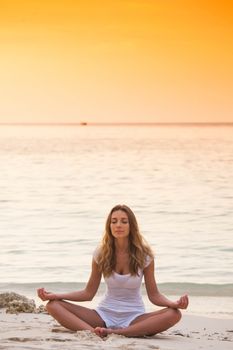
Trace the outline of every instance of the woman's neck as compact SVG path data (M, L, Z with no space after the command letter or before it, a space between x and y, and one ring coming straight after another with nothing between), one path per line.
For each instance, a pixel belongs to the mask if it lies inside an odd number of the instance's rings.
M116 252L119 253L128 253L129 249L129 244L128 240L115 240L115 244Z

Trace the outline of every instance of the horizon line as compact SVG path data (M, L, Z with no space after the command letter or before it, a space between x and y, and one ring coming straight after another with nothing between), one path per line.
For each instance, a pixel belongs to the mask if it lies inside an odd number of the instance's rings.
M158 126L233 126L233 122L95 122L82 121L78 122L34 122L36 123L30 122L11 122L13 123L6 122L0 122L0 126L56 126L153 126L151 125Z

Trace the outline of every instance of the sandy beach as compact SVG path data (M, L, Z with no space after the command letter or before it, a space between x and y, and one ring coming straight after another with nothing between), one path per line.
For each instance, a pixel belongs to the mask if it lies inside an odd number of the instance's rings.
M195 316L185 314L179 324L167 331L152 337L142 338L127 338L115 335L110 335L103 340L94 334L87 331L71 332L60 326L48 314L42 313L28 313L10 314L5 312L5 309L0 309L0 350L33 349L47 350L52 349L66 349L73 350L90 349L94 350L105 349L137 350L146 349L176 350L180 349L191 350L202 349L223 350L232 349L233 343L233 319L220 319Z

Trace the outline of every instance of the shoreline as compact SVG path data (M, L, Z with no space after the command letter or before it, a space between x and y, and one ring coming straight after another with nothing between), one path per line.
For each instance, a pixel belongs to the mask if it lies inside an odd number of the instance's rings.
M175 290L177 294L170 293L166 286L158 284L161 291L171 300L177 300L181 294L181 291L186 292L189 296L189 306L187 312L189 315L198 316L204 316L217 319L233 319L233 309L232 307L233 303L232 284L224 285L225 288L228 292L221 295L210 293L208 291L208 285L204 285L206 288L205 295L200 295L200 293L189 293L192 291L182 285L179 290ZM36 290L38 287L43 286L50 291L56 290L57 292L62 293L68 291L80 290L84 287L86 283L63 283L46 282L42 283L32 283L24 284L0 283L0 294L14 291L14 292L26 297L34 300L37 307L43 302L37 297ZM93 308L99 303L105 292L105 285L102 283L94 299L90 302L82 302L82 305L88 307ZM150 302L147 296L144 286L142 287L142 295L145 306L147 312L154 311L157 307ZM213 285L215 292L219 290L216 285ZM168 285L171 293L173 286ZM222 291L223 287L224 286L220 286ZM200 288L203 290L204 286Z
M94 334L88 331L71 332L60 326L57 323L51 316L45 313L29 313L9 314L5 312L5 309L0 309L1 339L0 350L32 349L49 350L60 344L64 350L80 350L86 348L91 350L108 349L112 349L137 350L142 349L187 350L205 349L220 350L227 350L232 348L233 336L233 319L220 319L184 314L182 320L176 325L165 332L156 335L152 337L140 338L127 338L116 335L110 335L103 340Z

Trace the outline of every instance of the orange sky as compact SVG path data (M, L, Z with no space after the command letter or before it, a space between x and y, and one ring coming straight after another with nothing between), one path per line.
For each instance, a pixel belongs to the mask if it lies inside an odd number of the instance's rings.
M0 0L0 122L78 122L83 120L91 122L220 122L233 122L233 1L179 0L26 0Z

